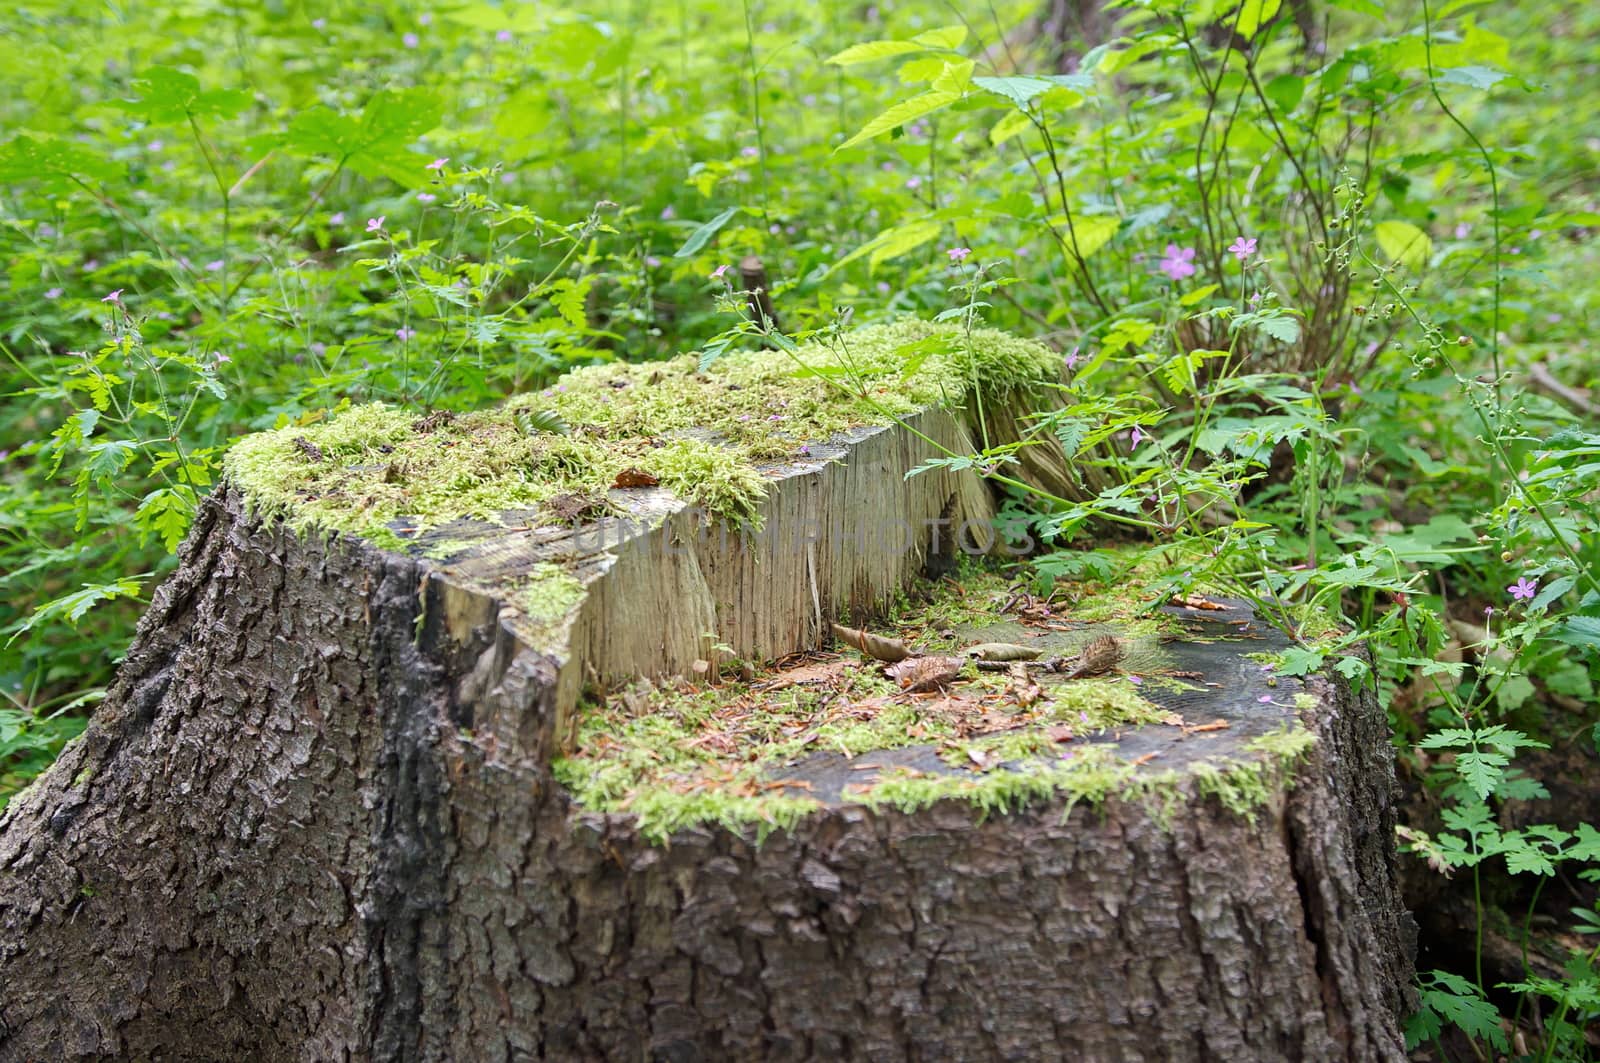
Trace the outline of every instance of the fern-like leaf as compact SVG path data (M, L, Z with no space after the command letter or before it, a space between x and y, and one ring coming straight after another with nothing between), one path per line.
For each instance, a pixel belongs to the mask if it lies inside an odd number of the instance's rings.
M562 435L567 435L570 431L569 424L554 410L542 409L540 410L523 410L516 413L514 419L517 426L526 436L544 433Z

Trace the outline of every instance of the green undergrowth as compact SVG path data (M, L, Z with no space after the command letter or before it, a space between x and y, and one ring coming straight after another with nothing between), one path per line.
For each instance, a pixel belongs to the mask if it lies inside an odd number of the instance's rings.
M600 507L621 472L635 468L714 516L750 523L766 488L760 465L807 457L807 446L854 427L886 423L933 405L960 408L972 398L972 381L981 379L985 400L1042 388L1059 375L1060 357L1042 345L993 330L972 331L909 319L803 345L795 354L752 350L725 355L704 369L695 353L658 363L601 365L574 370L550 388L516 397L496 409L449 418L374 404L351 408L318 425L283 427L241 439L227 455L227 473L257 511L282 517L295 527L354 533L391 547L402 543L396 522L413 534L463 516L492 521L513 510L522 519L557 497L581 497ZM523 429L518 420L557 430Z
M792 826L825 803L786 775L786 768L822 753L851 758L911 746L933 746L948 771L926 772L887 766L843 787L842 801L909 812L948 798L967 802L986 814L1016 811L1030 803L1060 797L1097 804L1113 797L1147 803L1164 822L1190 792L1215 798L1236 815L1252 816L1274 796L1284 772L1309 748L1312 736L1299 727L1247 743L1245 759L1204 762L1180 772L1149 770L1118 755L1115 746L1082 741L1107 732L1182 722L1139 693L1164 677L1147 674L1141 687L1123 673L1043 684L1042 697L1025 704L1009 688L1016 680L1002 672L975 672L971 664L946 696L902 694L878 665L845 648L839 660L803 663L801 673L763 670L747 680L657 687L646 684L582 705L574 752L555 763L556 776L584 809L636 815L643 836L659 844L681 829L699 825L754 830L757 837ZM927 652L948 652L962 629L994 625L996 607L1009 596L1005 578L975 569L954 583L927 584L872 629ZM1097 616L1107 616L1095 595L1085 599Z

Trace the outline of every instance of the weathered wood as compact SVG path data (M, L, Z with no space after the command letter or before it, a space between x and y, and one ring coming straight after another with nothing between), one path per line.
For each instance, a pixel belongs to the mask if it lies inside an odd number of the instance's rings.
M577 690L586 680L688 671L714 641L754 660L821 643L830 621L860 622L935 554L932 522L988 519L993 506L970 471L905 476L929 445L901 428L857 431L806 462L770 468L765 541L703 534L690 507L654 488L617 489L608 546L581 543L581 530L464 522L429 533L413 553L386 552L354 538L296 533L252 514L232 486L205 502L176 574L159 589L112 690L84 736L0 820L0 1059L80 1058L275 1059L1402 1059L1396 1024L1409 976L1408 920L1395 895L1387 726L1374 698L1327 677L1314 679L1302 722L1318 739L1308 757L1254 820L1226 810L1194 781L1179 784L1167 813L1134 798L1075 808L1058 795L994 817L953 799L910 814L835 800L760 843L747 831L695 827L654 845L630 814L579 809L551 775L552 758L570 741ZM555 621L529 616L509 590L552 561L581 580L584 593ZM930 410L916 424L929 437L964 445L964 419ZM903 524L913 532L909 548L834 533ZM1134 731L1121 739L1130 755L1171 739ZM1285 719L1281 705L1252 717L1264 729Z

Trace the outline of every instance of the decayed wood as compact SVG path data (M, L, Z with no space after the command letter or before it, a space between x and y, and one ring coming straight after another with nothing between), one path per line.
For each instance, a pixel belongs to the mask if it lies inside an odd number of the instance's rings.
M803 520L890 512L918 520L992 513L978 482L945 473L903 477L925 454L896 429L841 442L847 461L772 469L768 543L717 544L678 501L645 487L619 497L643 521L600 550L570 531L461 524L438 537L476 540L444 562L386 552L352 539L297 535L253 517L228 486L204 504L176 574L159 590L112 690L82 740L0 817L0 1060L75 1058L278 1059L1403 1059L1395 1027L1409 977L1408 922L1394 891L1390 757L1383 714L1370 693L1318 678L1304 722L1319 740L1294 782L1252 822L1187 788L1167 821L1137 800L1070 809L1060 797L1002 817L951 800L910 815L835 802L758 844L748 832L694 828L653 846L631 816L576 809L549 770L570 726L574 688L588 676L682 672L705 652L705 633L751 657L816 644L835 617L854 621L929 559L931 536L903 550L801 536ZM558 626L534 624L502 590L554 559L584 580L587 592ZM920 429L953 441L964 426L930 412Z

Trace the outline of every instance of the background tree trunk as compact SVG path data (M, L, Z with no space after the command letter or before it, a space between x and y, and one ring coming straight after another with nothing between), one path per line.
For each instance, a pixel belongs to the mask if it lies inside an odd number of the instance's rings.
M177 572L158 592L114 687L87 732L0 820L0 1059L90 1058L251 1059L1403 1059L1397 1025L1410 977L1410 923L1396 896L1388 729L1374 698L1327 678L1313 680L1303 722L1319 739L1308 760L1253 820L1227 811L1191 777L1166 815L1135 799L1069 809L1060 798L990 818L953 800L910 814L836 802L759 844L748 833L694 828L658 847L641 839L633 816L578 810L549 773L570 713L572 661L603 671L608 641L584 610L623 624L635 592L666 607L654 570L617 550L555 636L532 642L527 622L494 588L491 572L514 569L510 531L494 528L450 565L377 550L357 540L297 535L254 518L227 486L204 505ZM736 638L751 646L820 639L817 623L892 594L931 551L925 536L896 564L808 565L790 593L736 541L726 546L679 529L689 546L673 584L745 618ZM869 497L907 519L972 511L951 505L974 485L902 474L925 455L894 430L855 439L838 465L787 469L768 503L820 517ZM640 631L613 631L609 645L633 655L665 629L648 609ZM522 529L524 553L551 547L547 531ZM661 673L683 666L668 646L650 666Z

